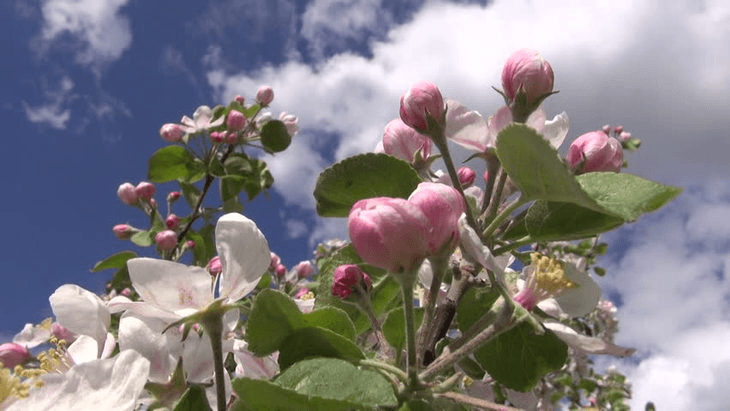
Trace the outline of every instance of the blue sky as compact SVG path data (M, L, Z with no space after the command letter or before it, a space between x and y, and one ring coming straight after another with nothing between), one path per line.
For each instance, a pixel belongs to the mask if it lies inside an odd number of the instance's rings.
M619 343L640 349L632 361L604 360L628 374L634 384L636 409L653 399L661 410L717 409L730 402L730 392L723 388L730 371L730 181L728 130L730 126L730 7L725 0L681 1L664 4L648 0L451 2L447 1L319 0L227 0L219 2L102 0L10 0L0 20L5 40L0 46L5 63L0 66L0 113L5 137L1 167L5 180L0 212L5 219L1 252L5 285L0 291L0 341L6 341L27 322L39 321L50 314L47 297L62 283L75 283L98 292L109 277L88 272L95 262L129 245L114 238L110 227L121 222L135 223L140 216L116 198L118 184L144 180L149 156L165 143L158 135L159 126L191 114L198 105L227 103L237 93L252 99L259 84L270 84L276 91L272 112L289 111L300 117L300 132L287 152L267 160L277 181L269 199L260 198L245 210L257 223L288 267L308 258L316 241L344 234L342 221L316 219L311 193L317 174L334 160L373 149L388 121L398 116L398 97L414 82L427 79L439 85L445 95L489 116L501 101L490 86L498 86L502 62L516 49L531 46L552 63L560 92L545 104L549 116L565 110L572 121L568 140L607 124L621 124L644 142L642 148L628 157L630 172L661 182L686 187L684 195L664 210L606 236L613 248L601 263L609 272L601 282L606 295L621 297ZM159 187L158 202L170 188Z

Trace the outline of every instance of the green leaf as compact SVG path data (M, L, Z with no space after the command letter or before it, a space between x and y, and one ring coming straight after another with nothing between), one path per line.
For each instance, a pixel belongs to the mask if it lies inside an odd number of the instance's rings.
M270 120L264 124L261 130L261 142L266 149L274 153L283 151L291 144L291 138L284 123L279 120Z
M305 360L293 365L276 379L275 384L285 388L296 390L299 393L329 399L344 401L364 407L394 406L398 403L391 385L383 376L373 371L360 369L346 361L332 358L316 358L318 359Z
M528 391L547 373L560 369L567 359L567 345L560 340L555 334L548 330L542 335L536 335L532 326L528 322L523 322L517 326L499 335L475 351L474 356L487 373L501 384L509 388L519 391Z
M148 178L152 181L159 183L166 182L178 179L186 181L190 180L200 173L200 164L196 163L195 158L184 148L180 146L167 146L155 152L149 160L149 167Z
M190 183L179 181L179 184L182 190L183 196L189 206L194 210L196 206L201 194L200 190L197 187Z
M245 116L247 119L251 119L256 113L258 113L261 108L262 107L258 104L254 104L244 109L243 112Z
M210 224L207 224L197 232L191 230L186 235L186 239L195 241L196 245L192 250L195 258L194 264L200 266L205 266L217 253L214 240L214 226Z
M319 411L323 410L334 411L345 411L356 410L366 408L348 402L300 394L294 391L275 384L269 381L246 378L240 378L232 380L232 386L238 397L231 409L235 411L286 411L290 410L303 411Z
M156 233L152 231L141 231L134 234L130 239L133 243L141 247L146 247L150 246L156 242L154 240Z
M127 266L125 266L119 269L114 275L111 282L112 288L119 291L125 288L132 287L132 285Z
M354 361L366 358L363 352L350 340L332 331L323 328L315 327L308 327L293 331L279 348L279 354L278 361L279 365L282 370L289 368L292 364L310 357L328 357L337 358Z
M192 385L186 391L174 407L173 411L199 411L211 410L205 391L200 385Z
M480 318L491 309L494 302L498 299L500 294L496 289L486 288L475 288L471 287L463 294L456 311L456 318L459 329L463 332L467 331Z
M405 325L404 311L401 306L390 311L387 316L385 321L382 326L382 330L386 340L397 352L403 350L406 344ZM418 329L423 321L424 312L423 308L414 308L415 328Z
M537 201L529 209L525 219L525 226L532 240L537 241L546 241L571 240L592 237L598 234L612 230L623 224L625 220L621 218L581 207L575 204L557 202Z
M287 338L296 330L306 327L306 323L295 303L286 295L280 292L269 289L262 291L256 296L252 310L247 323L246 335L249 343L248 349L257 356L267 355L279 349Z
M681 188L659 184L634 175L608 172L597 172L580 175L577 179L585 192L607 211L628 221L634 220L642 214L657 210L681 193Z
M132 258L137 257L137 253L130 251L123 251L112 255L101 261L97 262L91 270L93 272L97 272L108 269L115 268L121 268L126 267L126 261Z
M523 124L511 124L501 131L497 138L497 155L508 174L519 188L525 200L543 200L574 203L599 212L604 212L603 208L584 192L573 174L559 157L557 151L539 134L533 129Z
M334 307L323 307L303 315L304 320L307 326L324 328L332 331L342 336L354 341L355 335L355 326L345 311Z
M346 217L349 213L352 206L358 200L381 196L407 198L421 181L415 170L407 163L394 157L384 154L367 153L348 158L330 167L322 172L319 177L314 192L314 196L317 202L317 211L320 216L329 217Z

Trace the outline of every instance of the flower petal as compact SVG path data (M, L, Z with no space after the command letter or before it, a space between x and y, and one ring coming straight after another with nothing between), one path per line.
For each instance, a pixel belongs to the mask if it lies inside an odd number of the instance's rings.
M570 122L566 113L562 112L554 117L551 121L546 121L542 130L543 137L549 141L553 148L559 148L567 135L570 127Z
M128 311L121 317L119 325L119 344L120 350L130 349L134 350L150 361L150 372L149 379L154 382L167 383L175 367L177 359L182 352L182 345L179 341L180 337L172 330L162 333L166 326L165 322L158 319L139 316Z
M601 290L599 286L587 272L583 270L578 270L572 263L566 263L564 267L565 276L569 280L577 284L579 287L568 289L558 295L555 299L564 312L572 317L581 317L590 313L597 305L601 295Z
M103 301L95 294L76 285L66 284L58 288L49 298L52 309L59 323L73 333L87 335L96 340L98 349L97 359L107 338L107 332L111 319L110 313Z
M632 355L635 351L635 349L618 346L598 338L585 336L580 334L571 328L561 323L554 321L545 321L543 325L552 331L565 343L574 348L593 354L605 354L624 357Z
M253 221L238 213L229 213L219 218L215 231L216 245L218 254L221 258L223 269L220 278L219 288L221 297L228 297L229 302L234 302L245 296L255 288L262 275L266 272L271 260L270 250L266 239Z
M447 100L446 124L444 134L454 142L468 149L483 153L487 148L488 128L486 122L478 112L470 110L460 103L452 100Z
M148 258L134 258L127 261L130 278L135 289L146 303L175 313L181 316L187 315L209 304L213 299L210 273L202 267L192 267L170 261Z

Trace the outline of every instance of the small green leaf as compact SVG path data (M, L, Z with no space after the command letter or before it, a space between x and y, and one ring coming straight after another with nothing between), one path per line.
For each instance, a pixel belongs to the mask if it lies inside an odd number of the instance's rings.
M156 233L149 231L141 231L134 234L130 239L133 243L141 247L146 247L150 246L155 243L154 238Z
M285 388L296 390L298 393L323 398L344 401L364 407L395 406L398 402L392 387L384 377L373 371L360 369L346 361L333 358L317 358L299 362L293 365L276 379L275 384Z
M178 402L174 405L173 411L200 411L211 410L205 391L200 385L191 385L185 392Z
M475 288L471 287L463 294L456 311L456 318L459 329L464 333L485 314L491 309L494 302L498 299L500 294L496 289L486 288Z
M499 335L476 350L474 354L475 358L488 374L501 384L512 389L525 392L533 388L536 383L547 373L560 369L567 359L567 345L560 340L555 334L548 330L542 335L536 335L532 326L525 321L513 328Z
M387 316L385 321L382 326L383 333L387 342L398 352L404 349L406 343L404 309L401 306L390 311ZM423 308L414 308L415 328L418 329L423 321L424 312Z
M348 158L330 167L322 172L319 177L314 192L314 196L317 202L317 211L320 216L329 217L346 217L349 213L352 206L358 200L381 196L407 198L421 181L415 170L407 163L394 157L384 154L367 153Z
M258 113L261 108L262 107L258 104L253 104L242 111L247 119L251 119L256 113Z
M268 381L248 378L239 378L232 381L233 389L236 393L238 398L232 407L232 411L285 411L289 410L304 411L348 411L366 409L348 402L301 394Z
M279 348L279 354L278 361L279 365L282 370L286 369L296 362L312 357L328 357L337 358L354 361L366 358L363 352L350 340L332 331L323 328L315 327L308 327L293 331L282 344Z
M334 307L323 307L303 315L305 323L310 327L321 327L332 331L353 341L355 337L355 326L345 311Z
M296 330L306 327L306 323L295 303L287 296L280 292L268 289L262 291L256 296L252 310L247 323L246 334L249 344L248 349L256 355L261 356L267 355L279 349L287 338Z
M97 272L108 269L115 268L121 268L126 267L126 261L132 258L137 257L137 253L130 251L123 251L112 255L101 261L97 262L91 270L93 272Z
M274 153L283 151L291 144L291 138L284 123L279 120L271 120L264 124L261 130L261 141L264 147Z
M200 173L200 165L196 163L194 157L184 148L180 146L167 146L155 152L149 160L149 167L148 178L152 181L159 183L166 182L178 179L186 181Z
M190 183L179 181L180 186L184 197L187 203L193 210L196 206L201 194L200 190L197 187Z

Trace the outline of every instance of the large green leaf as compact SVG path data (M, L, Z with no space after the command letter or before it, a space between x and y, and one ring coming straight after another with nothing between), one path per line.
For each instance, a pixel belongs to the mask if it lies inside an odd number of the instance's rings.
M180 146L168 146L158 150L153 154L148 163L149 167L148 178L152 181L159 183L175 180L192 181L199 179L202 168L200 163L184 148Z
M384 377L373 371L360 369L346 361L332 358L318 358L298 362L284 372L276 379L275 384L285 388L296 390L299 393L324 398L344 401L366 407L387 406L395 406L397 402L392 386Z
M456 311L456 318L459 329L464 333L485 314L491 309L494 302L498 299L500 294L496 289L488 288L470 288L463 294Z
M606 211L599 205L583 190L573 174L559 157L557 151L539 134L533 129L523 124L511 124L501 131L497 138L497 154L505 170L519 188L525 200L543 200L574 203L599 212Z
M290 410L305 411L319 411L323 410L334 411L345 411L366 409L348 402L300 394L295 391L277 385L269 381L246 378L240 378L232 380L232 386L238 397L231 409L235 411L286 411Z
M567 345L547 329L543 335L536 335L532 326L527 322L523 322L513 328L499 335L475 351L474 355L477 361L495 380L509 388L520 391L528 391L545 375L550 372L561 368L567 359Z
M402 307L398 307L389 312L382 326L382 331L387 342L398 352L404 349L406 343L405 320L404 311ZM414 311L415 330L419 328L423 320L424 312L423 308L416 308Z
M283 151L291 144L291 138L285 125L281 120L270 120L261 128L261 142L266 149L274 153Z
M319 177L314 192L314 196L317 202L317 212L323 217L346 217L349 213L352 206L358 200L380 196L407 198L421 181L415 170L407 163L394 157L384 154L367 153L348 158L324 170Z
M535 241L548 241L571 240L591 237L616 228L625 222L622 218L590 210L571 203L537 201L528 211L525 220L525 225L531 238Z
M130 251L123 251L112 255L101 261L97 262L91 270L93 272L97 272L103 270L114 268L121 268L125 267L128 260L132 258L137 257L137 253Z
M334 332L327 329L316 327L308 327L293 331L279 348L279 353L278 362L281 369L286 369L296 362L312 357L325 357L338 358L355 361L366 358L363 352L350 340Z
M269 289L262 291L256 296L252 310L248 320L246 334L249 345L248 349L257 356L264 356L278 350L284 342L295 330L304 328L306 324L300 311L290 297L280 292Z

